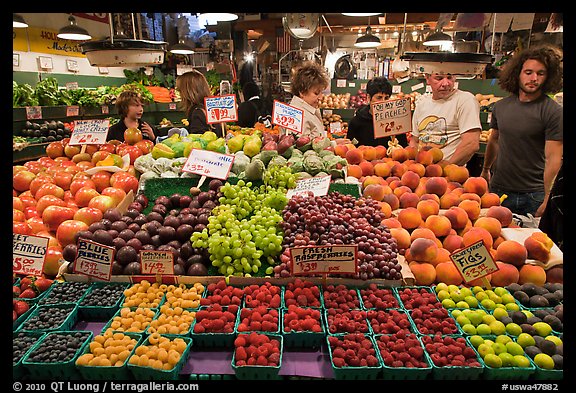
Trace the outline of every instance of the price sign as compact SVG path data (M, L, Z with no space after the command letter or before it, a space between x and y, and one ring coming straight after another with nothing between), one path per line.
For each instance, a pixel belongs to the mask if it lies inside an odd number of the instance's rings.
M48 238L38 236L17 234L13 234L13 272L19 274L31 275L38 276L42 276L44 262L49 240Z
M73 271L76 273L82 274L106 281L110 281L111 274L115 251L115 247L108 246L85 239L78 239L77 248L77 252L73 267Z
M401 93L401 85L393 85L392 88L392 93L395 94Z
M394 100L376 102L371 104L373 116L374 138L378 138L405 133L411 131L412 122L411 105L411 99L408 97Z
M302 133L303 120L304 114L303 110L300 109L281 102L275 99L272 114L272 122L277 125L300 134Z
M109 129L109 119L94 119L92 120L74 120L74 128L69 143L71 145L96 144L102 144L106 143L106 139Z
M470 282L476 279L484 277L499 270L490 253L481 240L465 248L454 252L449 256L466 282Z
M169 103L169 110L176 110L177 108L177 107L176 103Z
M314 275L321 274L325 275L332 274L355 274L357 271L357 257L358 245L337 245L332 246L313 246L295 247L290 249L291 264L292 276Z
M331 133L340 133L342 132L341 123L342 122L330 122L329 127Z
M79 106L67 106L66 109L66 116L69 117L75 116L79 116Z
M41 106L26 106L26 119L29 120L33 120L42 119L42 110Z
M227 179L234 161L235 155L223 154L200 149L192 149L189 156L182 169L183 172L190 172L202 176L223 180Z
M109 114L109 107L106 105L102 105L101 108L101 113L104 114Z
M424 82L423 84L422 82L412 86L411 89L412 91L416 91L417 90L425 87Z
M144 250L144 251L140 250L141 272L143 274L157 274L161 275L166 274L174 275L174 253L170 251Z
M237 113L236 96L232 94L226 95L212 97L208 97L204 99L206 113L207 123L211 124L216 123L229 122L238 120Z
M68 82L65 84L66 90L77 90L79 87L78 82Z
M330 175L326 175L328 176L314 177L300 180L296 183L296 187L293 189L289 189L286 194L288 198L298 195L310 195L307 193L311 192L315 196L323 196L327 195L329 189L331 177Z

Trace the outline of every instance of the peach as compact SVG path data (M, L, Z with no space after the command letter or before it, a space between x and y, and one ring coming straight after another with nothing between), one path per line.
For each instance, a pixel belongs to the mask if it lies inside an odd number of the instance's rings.
M432 199L424 199L423 200L421 196L420 199L416 206L417 210L419 211L421 215L423 220L426 220L429 216L433 215L437 215L439 212L440 206L438 202ZM424 194L427 195L429 194Z
M380 202L380 209L383 214L384 212L384 218L390 218L392 215L392 210L389 204L384 202Z
M459 197L464 193L464 189L460 186L455 188L450 191Z
M386 157L387 155L387 150L386 146L380 145L379 145L374 148L375 149L376 159L382 159Z
M395 181L400 181L400 178L398 176L394 176L392 175L390 176L389 176L385 179L388 184L391 185L392 182ZM391 166L390 167L391 169ZM400 183L401 185L401 182Z
M406 150L402 147L398 147L400 148L393 149L390 155L391 158L396 161L401 162L406 161L404 160L408 159Z
M488 190L488 184L485 178L479 176L477 177L470 177L463 183L463 187L465 192L474 193L480 196L484 195Z
M384 186L377 184L368 184L363 190L363 197L367 198L371 198L378 201L382 201L383 198L385 194L385 191Z
M367 176L363 177L362 186L364 188L368 186L369 184L384 185L389 189L389 188L388 184L384 181L384 179L378 176L373 175L371 176Z
M456 189L458 189L460 190L457 195L460 196L463 192L462 185L458 182L453 181L449 181L448 183L447 192L451 192Z
M435 267L431 264L426 262L422 263L415 261L409 262L409 267L413 274L415 279L415 284L419 286L426 286L430 285L434 283L436 279L436 271Z
M470 199L466 199L461 201L458 205L458 207L459 207L466 211L466 212L468 216L471 221L475 221L480 215L480 210L481 210L479 202Z
M370 176L374 175L374 167L371 162L367 161L368 160L363 160L358 164L360 168L362 171L362 175L365 176Z
M503 228L504 227L508 227L512 222L513 215L510 209L504 206L492 206L488 208L486 213L486 217L493 217L499 220Z
M495 286L500 286L502 287L507 286L513 283L517 283L519 279L519 272L518 268L514 265L500 261L496 261L496 266L497 264L499 270L493 273L492 274L492 279L491 284Z
M412 190L413 190L418 186L420 179L421 176L417 173L410 170L407 170L400 178L403 185L408 187Z
M444 175L448 181L454 181L458 182L462 184L469 178L469 172L467 168L463 166L461 166L454 164L447 164L444 168Z
M422 223L422 219L419 211L414 207L408 207L399 211L397 219L401 224L403 228L410 230L418 227Z
M559 283L563 284L563 265L557 265L546 270L546 282L553 283Z
M452 254L448 250L442 247L438 247L438 254L433 264L436 265L443 262L451 262L450 254Z
M448 183L445 177L432 177L427 180L425 187L427 193L432 193L438 195L439 197L445 194L447 190Z
M417 238L412 241L409 249L413 260L423 262L431 262L435 260L437 256L438 252L438 247L435 241L430 239L424 238Z
M451 224L451 227L456 230L464 228L468 222L469 218L467 212L462 208L457 206L453 206L444 212L444 216L448 218Z
M528 264L524 264L520 269L519 274L518 284L532 283L538 286L543 286L546 282L546 273L544 269L540 266Z
M374 147L372 146L363 146L363 156L365 160L371 161L375 159L376 159L376 151Z
M361 163L364 159L361 149L356 148L347 151L345 157L348 163L349 164L353 165L357 165Z
M417 153L415 158L416 162L420 163L426 166L432 164L433 162L433 156L431 151L429 150L420 149Z
M442 167L438 164L433 163L425 167L425 171L424 175L428 177L442 177L443 175L443 171Z
M443 209L448 209L453 206L458 206L458 205L461 201L460 196L455 193L451 192L447 192L441 196L440 199L440 208Z
M398 249L406 249L410 247L411 243L411 239L410 234L406 229L402 228L390 228L390 233L392 236L396 241Z
M448 285L459 285L462 283L463 279L460 273L452 261L446 261L440 263L436 265L436 282L442 282Z
M425 193L420 196L420 200L431 200L435 201L439 206L440 204L440 198L438 195L429 193Z
M343 158L346 158L346 152L349 150L348 147L342 144L338 145L336 145L334 149L334 153L339 156Z
M353 165L348 165L347 168L348 176L350 176L354 177L358 179L361 177L362 177L362 170L360 166L355 164L351 164Z
M407 165L408 172L409 170L418 174L420 178L424 176L425 176L426 170L427 167L421 164L416 162L413 162Z
M496 218L490 217L480 217L474 222L473 226L485 228L492 235L493 239L498 238L501 234L501 228L502 230L501 223Z
M550 256L550 252L554 244L552 240L544 232L538 231L533 233L525 239L524 244L528 254L528 258L537 260L545 263L549 261Z
M435 164L443 160L444 156L443 152L440 148L436 147L433 147L428 150L432 153L433 159L433 163Z
M402 183L400 179L398 178L389 182L389 185L392 190L396 189L398 187L402 186Z
M443 248L450 252L451 253L459 249L464 247L463 239L460 235L454 234L449 234L444 238L443 243Z
M393 193L387 193L389 194L385 194L382 200L382 202L385 202L389 204L392 210L393 211L398 209L399 207L399 200L397 196Z
M404 148L404 149L407 159L411 159L414 160L416 156L418 150L416 147L410 146L408 146Z
M427 177L426 179L425 177L420 179L421 180L419 184L414 191L414 193L421 197L422 195L426 194L426 190L425 185L427 181Z
M390 175L391 169L386 163L382 162L383 163L378 163L374 165L374 171L375 175L384 178L388 177Z
M445 236L447 236L452 228L450 220L447 217L439 215L432 215L427 217L425 221L425 227L431 229L438 238Z
M393 192L399 199L403 194L408 193L412 193L412 191L409 187L404 185L401 185L393 189Z
M409 207L414 207L416 208L420 200L420 198L415 193L409 192L405 192L399 197L399 201L400 207L401 209Z
M387 227L388 228L402 228L402 225L398 219L394 217L388 217L390 218L386 218L381 221L381 224Z
M463 192L460 196L461 200L473 200L481 204L481 197L478 195L474 193Z
M500 243L496 249L496 260L519 267L524 265L528 256L527 248L522 244L514 240L505 240Z
M412 241L419 238L424 238L432 240L436 240L437 238L433 231L431 229L424 227L420 227L413 229L410 235L411 242Z
M407 171L407 167L402 163L400 162L396 162L391 168L391 175L400 177Z
M462 237L465 248L481 240L483 241L487 249L491 248L493 244L493 238L491 234L485 229L480 227L472 227L464 233Z
M481 207L484 208L488 208L494 206L498 206L501 204L499 195L498 194L490 192L486 192L485 194L481 196Z
M506 239L501 235L494 239L493 248L495 249Z

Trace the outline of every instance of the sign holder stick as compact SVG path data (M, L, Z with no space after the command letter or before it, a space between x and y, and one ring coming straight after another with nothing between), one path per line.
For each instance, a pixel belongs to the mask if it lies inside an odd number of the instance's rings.
M488 290L492 290L492 288L489 281L486 277L487 276L483 276L481 279L481 280L484 285Z
M80 154L81 153L85 153L87 146L86 144L83 144L81 148Z

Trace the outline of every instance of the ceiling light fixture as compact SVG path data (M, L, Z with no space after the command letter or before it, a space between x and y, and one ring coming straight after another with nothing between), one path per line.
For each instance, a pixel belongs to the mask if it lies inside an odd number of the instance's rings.
M426 46L441 46L453 43L451 36L441 31L437 30L432 33L427 37L423 43Z
M380 13L342 13L342 15L347 16L359 17L366 16L374 16L382 14Z
M174 54L178 54L187 55L195 53L194 51L189 45L185 44L184 40L180 39L178 43L173 45L169 50L170 52Z
M28 25L22 16L18 14L14 13L13 14L13 28L24 28L28 27Z
M199 15L200 20L201 19L206 19L211 21L214 20L217 22L224 22L233 21L238 19L238 15L237 14L229 13L203 13Z
M366 29L366 34L362 36L358 37L354 45L355 47L366 48L375 48L381 45L381 43L380 39L376 36L372 34L372 29L369 25Z
M75 40L89 40L92 38L88 32L88 31L81 27L77 25L76 20L71 14L68 19L70 24L61 28L58 33L57 37L62 39Z

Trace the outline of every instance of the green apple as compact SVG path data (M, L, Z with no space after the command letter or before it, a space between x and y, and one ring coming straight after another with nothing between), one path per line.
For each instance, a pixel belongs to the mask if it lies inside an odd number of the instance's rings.
M502 367L502 359L497 355L492 353L488 353L483 359L486 365L493 368L498 368Z
M531 335L527 333L520 333L515 341L519 344L524 348L535 345L535 341L532 335Z

